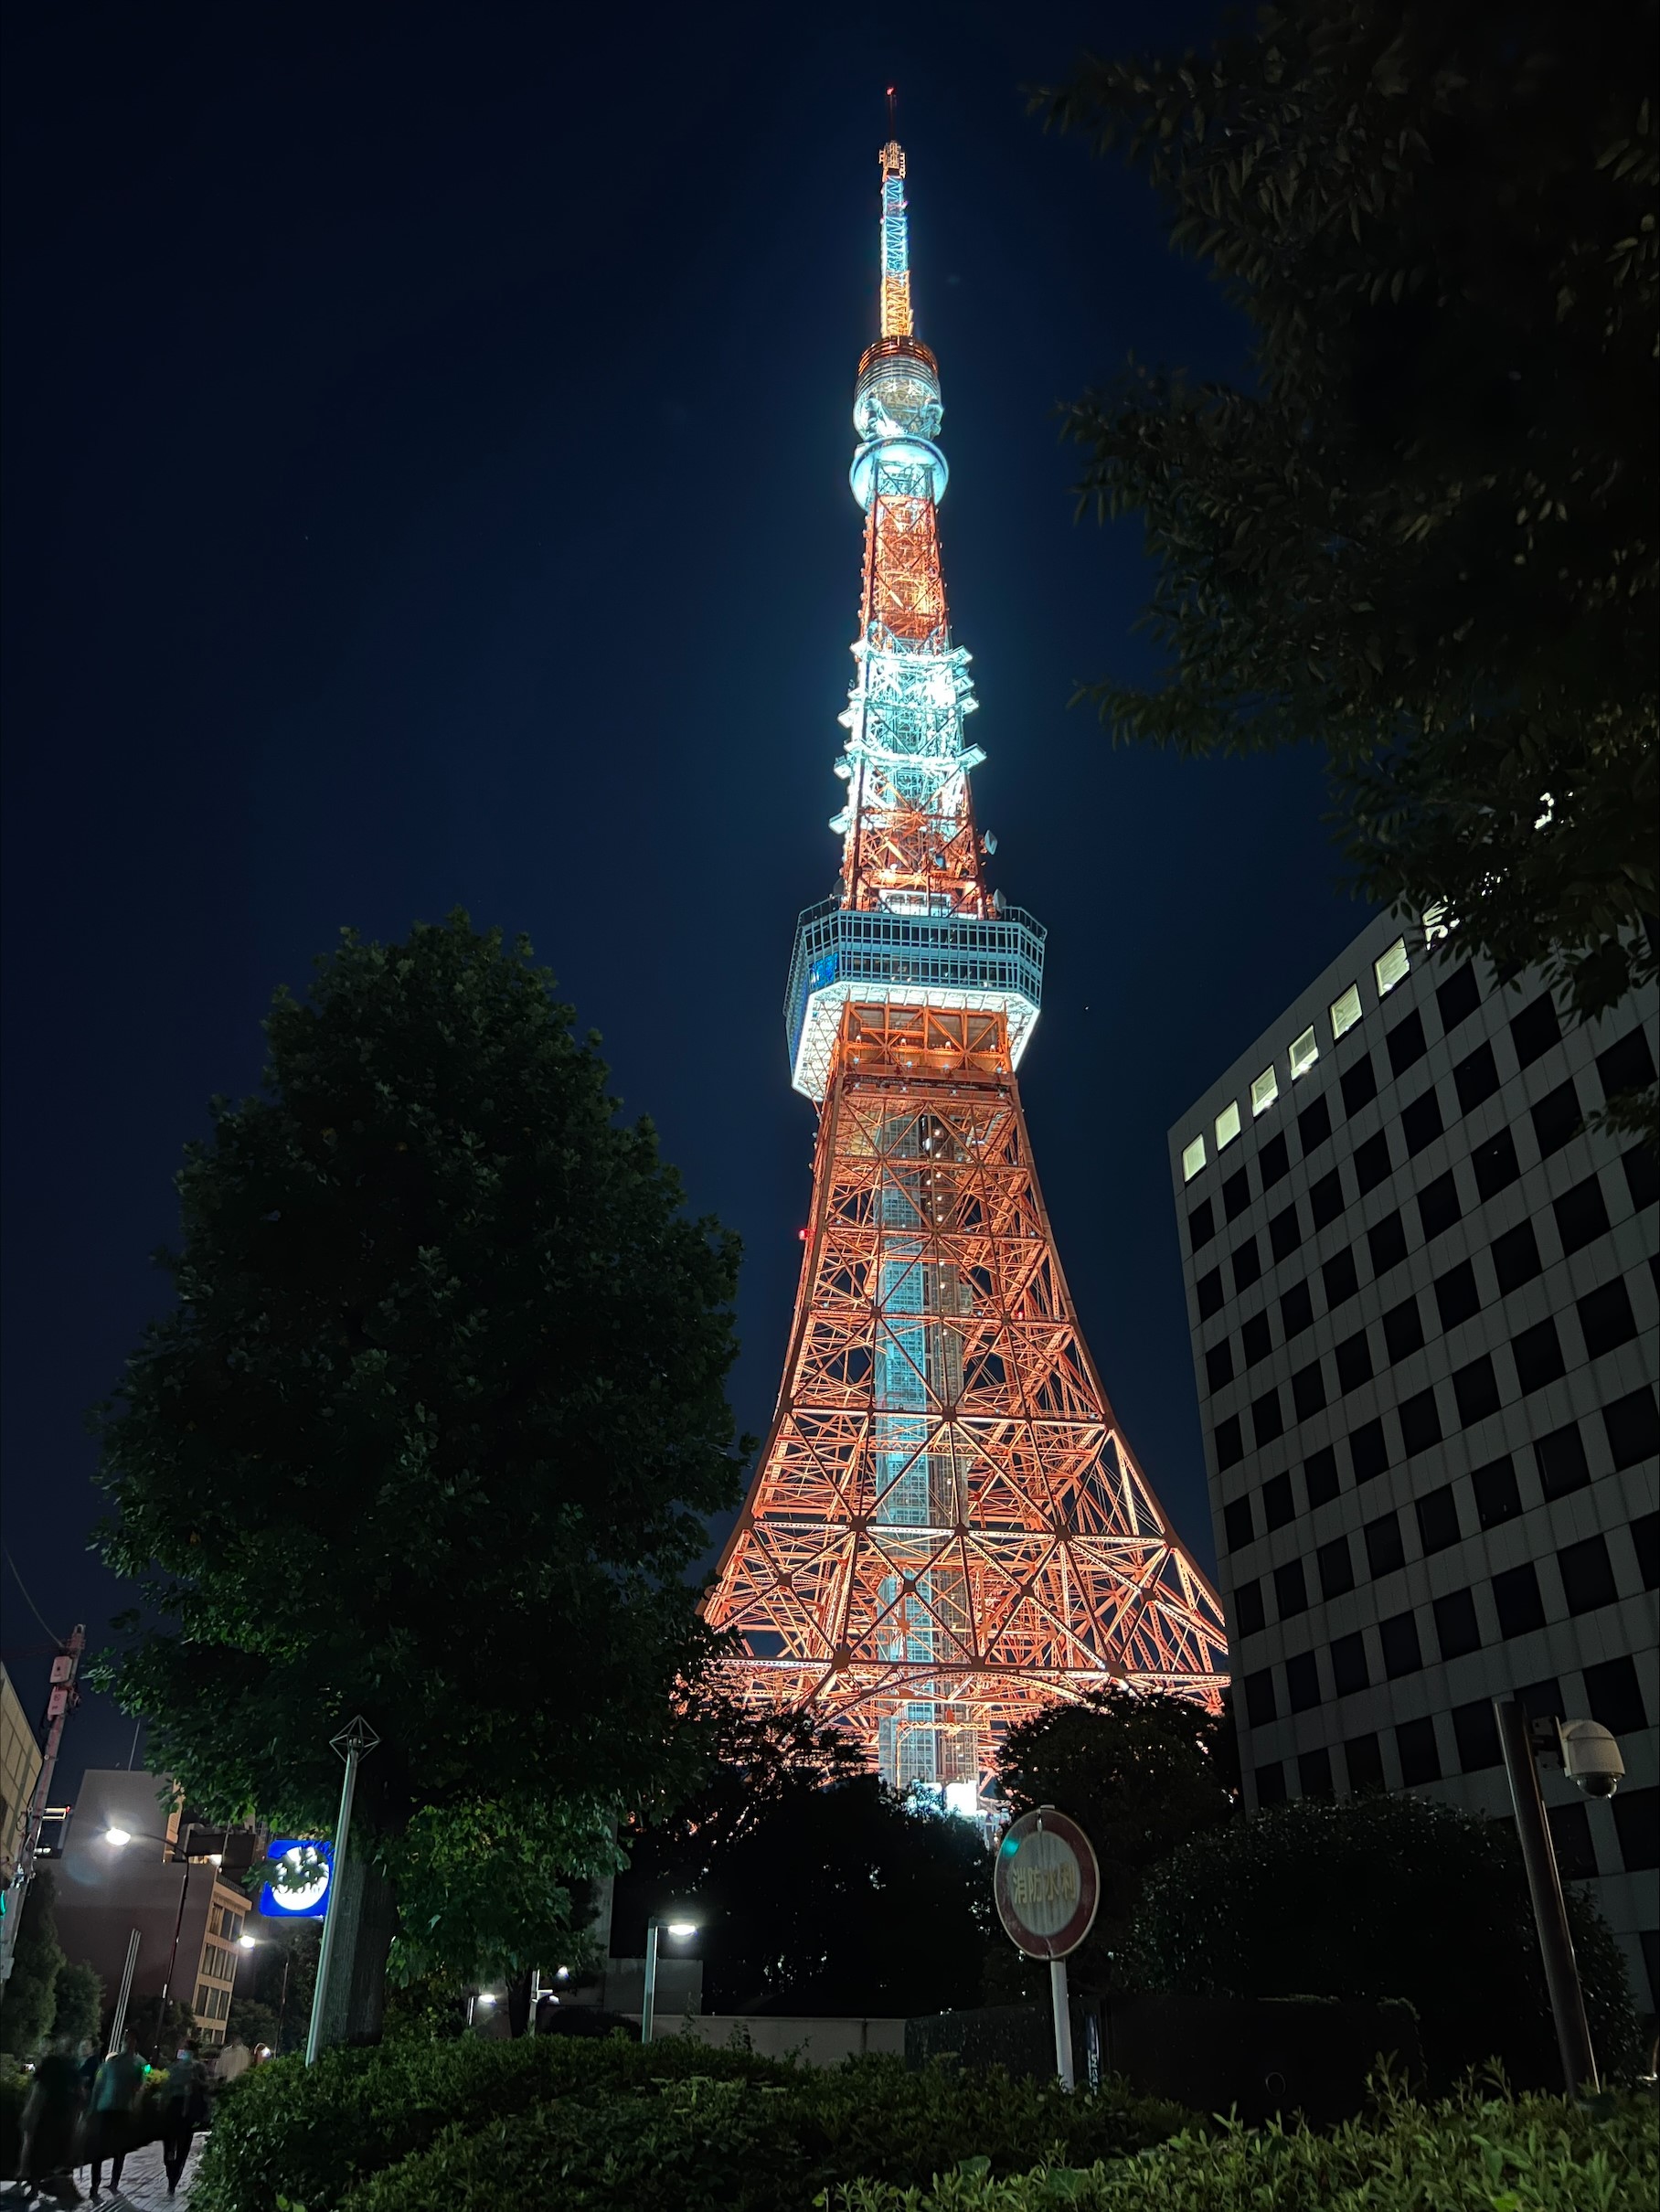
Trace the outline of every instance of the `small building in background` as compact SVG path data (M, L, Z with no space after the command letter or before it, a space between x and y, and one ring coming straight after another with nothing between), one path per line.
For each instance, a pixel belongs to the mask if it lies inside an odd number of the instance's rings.
M1655 1590L1660 1584L1660 1413L1656 1405L1656 1158L1644 1143L1583 1128L1609 1097L1655 1079L1654 989L1583 1026L1563 1020L1538 973L1502 982L1484 961L1431 959L1424 932L1384 917L1371 924L1179 1120L1169 1140L1248 1806L1375 1788L1417 1791L1496 1818L1511 1813L1491 1700L1515 1695L1534 1713L1598 1719L1619 1738L1627 1777L1612 1802L1588 1803L1559 1772L1544 1783L1562 1874L1588 1884L1625 1951L1639 2008L1660 2002L1660 1731Z
M193 2009L202 2044L223 2044L250 1899L232 1877L251 1865L256 1840L251 1831L226 1831L185 1824L165 1777L125 1770L88 1770L72 1808L55 1865L58 1936L68 1959L90 1964L103 1981L107 2013L116 2003L133 1932L140 1938L132 1994L133 2005L165 1995Z
M5 1665L0 1664L0 1888L8 1889L16 1875L30 1804L43 1763L42 1750Z

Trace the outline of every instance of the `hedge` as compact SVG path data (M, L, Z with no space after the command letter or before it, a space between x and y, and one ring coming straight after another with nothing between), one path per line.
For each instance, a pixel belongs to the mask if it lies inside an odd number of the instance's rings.
M1019 2176L998 2177L982 2158L964 2159L924 2193L858 2179L840 2183L819 2199L828 2212L1653 2212L1660 2187L1654 2098L1628 2090L1580 2106L1558 2097L1466 2097L1427 2107L1388 2092L1373 2115L1321 2134L1273 2126L1253 2132L1232 2122L1177 2137L1133 2159L1080 2169L1052 2164Z
M548 2100L578 2096L591 2101L624 2099L686 2073L786 2082L792 2068L740 2051L713 2051L671 2040L643 2048L636 2041L543 2036L505 2042L474 2038L430 2044L394 2042L375 2048L331 2050L309 2069L298 2057L272 2059L227 2086L218 2098L192 2196L192 2212L279 2212L282 2199L309 2212L335 2212L355 2183L421 2150L449 2129L476 2130Z
M1112 2088L1094 2097L1065 2098L1055 2085L940 2067L910 2073L897 2058L867 2058L819 2070L676 2038L654 2043L556 2037L333 2051L309 2070L296 2059L273 2060L229 2086L219 2101L193 2196L193 2212L420 2212L496 2207L537 2185L565 2205L716 2212L801 2205L846 2175L923 2185L974 2148L999 2173L1017 2172L1046 2157L1083 2164L1162 2142L1191 2117L1177 2108Z
M782 2212L808 2207L843 2175L864 2175L899 2185L928 2183L972 2145L995 2173L1014 2173L1043 2156L1076 2162L1117 2156L1166 2138L1192 2116L1112 2084L1097 2095L1067 2097L1055 2083L1011 2079L999 2071L908 2070L896 2057L867 2057L831 2069L801 2069L782 2082L754 2077L718 2079L683 2073L622 2099L562 2098L469 2132L458 2126L421 2153L361 2184L344 2200L343 2212L495 2212L506 2202L559 2203L562 2212ZM691 2061L711 2054L689 2045Z

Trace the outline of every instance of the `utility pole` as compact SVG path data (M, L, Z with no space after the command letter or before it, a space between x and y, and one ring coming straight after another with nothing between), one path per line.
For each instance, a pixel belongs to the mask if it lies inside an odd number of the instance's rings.
M27 1815L16 1872L5 1900L5 1909L0 1920L0 1986L10 1978L22 1911L32 1878L39 1837L68 1715L79 1699L77 1677L85 1645L85 1625L78 1623L52 1662L49 1690L44 1726L43 1761Z

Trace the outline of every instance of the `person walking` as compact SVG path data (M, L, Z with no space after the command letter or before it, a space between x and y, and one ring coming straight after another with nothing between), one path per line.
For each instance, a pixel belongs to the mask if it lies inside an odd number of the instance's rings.
M207 2090L205 2070L188 2043L181 2038L175 2063L169 2068L163 2102L162 2134L164 2160L169 2195L174 2195L189 2154L193 2136L207 2119Z
M109 2161L111 2191L119 2190L125 2158L135 2143L138 2115L147 2068L139 2051L135 2031L127 2030L120 2050L109 2055L99 2068L92 2088L89 2118L89 2145L90 2153L90 2196L96 2200L101 2194L101 2168Z
M77 2131L84 2096L80 2058L72 2037L58 2036L37 2068L21 2117L19 2173L34 2191L59 2204L78 2204L82 2200L73 2177Z

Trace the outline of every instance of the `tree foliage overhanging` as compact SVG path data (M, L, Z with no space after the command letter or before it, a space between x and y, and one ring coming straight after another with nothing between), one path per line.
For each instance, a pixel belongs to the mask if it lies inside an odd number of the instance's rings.
M1075 1963L1082 1984L1104 1989L1123 1985L1123 1958L1144 1876L1185 1840L1230 1820L1239 1806L1237 1752L1230 1717L1211 1715L1189 1698L1112 1688L1070 1704L1058 1704L1010 1729L997 1754L998 1796L1016 1815L1039 1805L1051 1804L1078 1821L1095 1848L1101 1875L1096 1921Z
M707 1544L705 1515L733 1502L739 1472L723 1382L732 1356L737 1240L711 1220L689 1220L649 1122L620 1126L593 1037L580 1043L526 945L475 932L460 914L388 946L345 935L303 1003L280 991L271 1009L262 1096L214 1102L212 1139L186 1149L174 1310L149 1328L102 1422L105 1556L165 1624L130 1627L105 1675L124 1706L149 1717L155 1757L218 1817L261 1815L302 1834L331 1831L341 1771L328 1738L359 1709L383 1739L362 1768L356 1819L395 1889L410 1966L510 1972L569 1934L566 1877L611 1866L613 1811L661 1789L677 1751L675 1686L697 1676L708 1641L684 1574Z
M1208 265L1250 321L1255 379L1242 390L1144 369L1075 403L1066 429L1087 453L1079 494L1103 515L1142 514L1157 580L1142 621L1166 660L1154 688L1105 680L1090 690L1112 734L1202 754L1313 742L1329 753L1342 842L1359 889L1392 907L1446 907L1459 943L1509 967L1537 962L1584 1014L1601 1010L1655 971L1656 760L1660 493L1656 473L1657 130L1655 0L1612 0L1589 10L1524 1L1294 0L1182 59L1082 60L1066 85L1038 97L1050 122L1124 150L1173 211L1172 244Z

